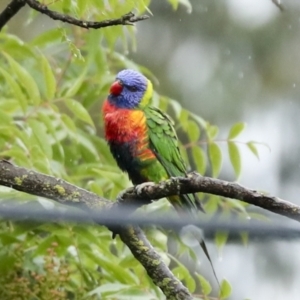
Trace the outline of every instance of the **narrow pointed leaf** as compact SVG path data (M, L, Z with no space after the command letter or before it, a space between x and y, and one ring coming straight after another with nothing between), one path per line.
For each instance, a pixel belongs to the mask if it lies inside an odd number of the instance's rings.
M189 138L191 142L197 142L199 140L200 136L200 130L199 126L195 121L191 120L189 120L187 124L187 131Z
M217 177L219 174L221 168L222 162L222 155L221 151L219 147L216 143L212 142L214 143L210 143L208 147L210 162L211 160L212 175L213 177Z
M197 273L195 274L196 276L199 280L201 287L202 293L205 295L209 295L211 293L212 289L212 288L209 282L201 275Z
M259 159L259 154L257 148L255 144L255 142L251 142L251 141L247 143L247 146L254 155Z
M197 146L196 146L192 148L192 151L194 162L195 163L197 167L197 171L201 174L204 175L204 174L206 170L206 157L204 152L202 148Z
M231 294L231 290L232 290L231 286L227 280L225 278L221 283L221 287L219 295L220 299L224 299L228 298Z
M72 113L79 119L89 124L93 127L95 127L93 122L89 114L82 104L79 102L75 100L71 99L67 99L66 98L65 103Z
M241 159L238 147L236 145L234 142L228 142L228 148L230 160L234 170L236 177L239 177L241 170Z
M19 82L23 87L26 91L29 97L33 104L38 105L40 101L40 93L37 85L34 79L33 78L23 66L22 66L11 57L7 54L5 53L4 55L8 61L11 67L12 71L17 77Z
M47 129L44 123L38 121L34 119L29 119L28 122L29 125L32 130L33 134L38 142L39 146L48 159L51 159L52 157L52 147L49 141L49 138L47 133Z
M217 247L220 252L222 251L222 249L226 243L226 242L228 238L228 232L222 231L218 231L217 233L216 231L215 238L215 242Z
M10 87L11 91L15 98L19 103L24 113L26 111L27 107L27 100L22 91L19 85L11 75L5 70L1 68L0 67L0 72L3 76L7 82Z
M50 65L46 57L42 56L42 68L44 76L44 80L46 89L46 96L47 100L52 100L54 97L56 89L56 80L54 74Z
M239 135L244 129L246 125L245 123L239 122L241 123L237 123L232 126L228 135L228 140L233 139Z

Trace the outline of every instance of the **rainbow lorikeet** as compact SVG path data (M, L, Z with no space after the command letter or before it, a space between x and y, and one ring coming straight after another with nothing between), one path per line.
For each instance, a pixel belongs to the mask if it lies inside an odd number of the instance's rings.
M172 177L181 176L187 176L186 167L179 150L177 136L171 121L169 117L157 108L150 106L150 102L153 92L153 87L151 81L137 71L126 69L117 74L116 81L110 86L110 93L104 103L102 110L104 118L105 130L105 137L109 145L111 151L118 165L123 171L127 172L134 185L140 184L146 182L158 182ZM168 199L178 212L191 212L192 214L199 209L203 211L202 206L194 194L186 194L168 197Z
M134 185L141 184L147 182L158 182L172 177L181 176L187 176L185 164L180 153L177 136L175 130L169 117L157 108L150 106L150 102L153 94L153 87L151 81L137 71L126 69L117 74L115 82L110 86L110 93L104 103L102 110L104 118L105 130L105 137L109 145L111 151L118 165L123 171L127 172ZM200 210L204 211L196 195L192 194L187 194L183 195L174 195L167 198L179 213L187 212L194 216L196 211ZM215 277L218 281L211 259L203 239L201 239L200 244L211 265Z

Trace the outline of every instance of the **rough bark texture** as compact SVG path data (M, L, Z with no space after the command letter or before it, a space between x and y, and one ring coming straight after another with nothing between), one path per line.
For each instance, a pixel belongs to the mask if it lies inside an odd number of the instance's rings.
M297 205L274 196L270 196L265 193L259 192L258 191L246 188L235 182L229 182L218 179L208 177L204 177L196 173L190 173L187 178L185 177L177 177L155 184L148 184L150 185L143 184L134 188L130 188L123 192L119 202L138 202L139 200L146 201L144 200L158 199L167 196L179 194L200 192L212 194L242 201L262 208L272 212L295 220L300 222L300 207Z
M119 232L120 236L122 240L130 249L135 258L144 266L148 274L152 279L155 285L156 285L162 290L165 295L167 299L174 300L184 299L189 300L193 298L187 289L173 274L169 269L163 262L161 258L154 249L147 239L142 231L139 227L128 226Z

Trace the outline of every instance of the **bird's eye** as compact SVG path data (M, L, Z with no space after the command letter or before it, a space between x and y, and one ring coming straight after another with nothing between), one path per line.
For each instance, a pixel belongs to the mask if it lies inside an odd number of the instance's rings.
M137 87L133 86L128 86L127 89L128 87L129 91L133 92L137 91Z

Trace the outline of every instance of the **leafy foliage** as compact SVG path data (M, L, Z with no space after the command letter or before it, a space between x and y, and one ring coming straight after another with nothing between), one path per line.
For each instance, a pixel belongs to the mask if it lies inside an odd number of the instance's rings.
M142 70L153 79L152 73L128 59L124 54L131 48L135 48L135 27L114 27L97 30L76 29L60 25L46 30L27 43L5 31L0 34L0 155L21 166L34 169L66 180L113 200L119 192L130 184L126 175L120 172L111 155L102 136L102 122L100 116L100 107L115 73L122 68L134 68ZM2 222L0 229L1 260L0 275L0 299L16 299L21 296L30 299L142 299L162 298L161 292L150 280L143 269L119 239L112 240L110 232L105 228L55 224L30 224ZM218 139L218 127L184 109L174 100L155 94L153 104L170 113L174 118L182 143L181 148L191 167L200 173L217 177L221 173L223 156ZM70 6L70 1L52 1L51 9L71 14L79 18L99 20L118 17L134 9L140 13L146 10L150 1L112 1L78 0ZM181 242L178 257L172 256L173 272L185 282L192 293L199 288L206 300L212 289L210 283L201 275L191 276L189 269L178 259L185 253L196 260L196 254ZM245 207L215 196L205 197L205 207L210 214L220 211L246 216ZM245 127L241 122L231 127L227 140L230 160L236 175L241 175L241 159L239 149L234 140ZM14 205L24 205L35 200L31 197L1 188L1 205L14 200ZM155 230L155 234L151 234L151 242L165 253L167 237L162 231ZM223 281L220 296L221 300L227 298L231 289L228 281ZM187 9L191 9L189 1L168 0L175 10L180 3L186 5ZM153 211L167 207L166 201L152 204ZM224 246L227 237L217 234L216 239L218 246ZM247 147L257 156L259 156L254 142L248 142ZM45 206L45 200L35 198L38 202ZM35 21L35 13L31 18Z

